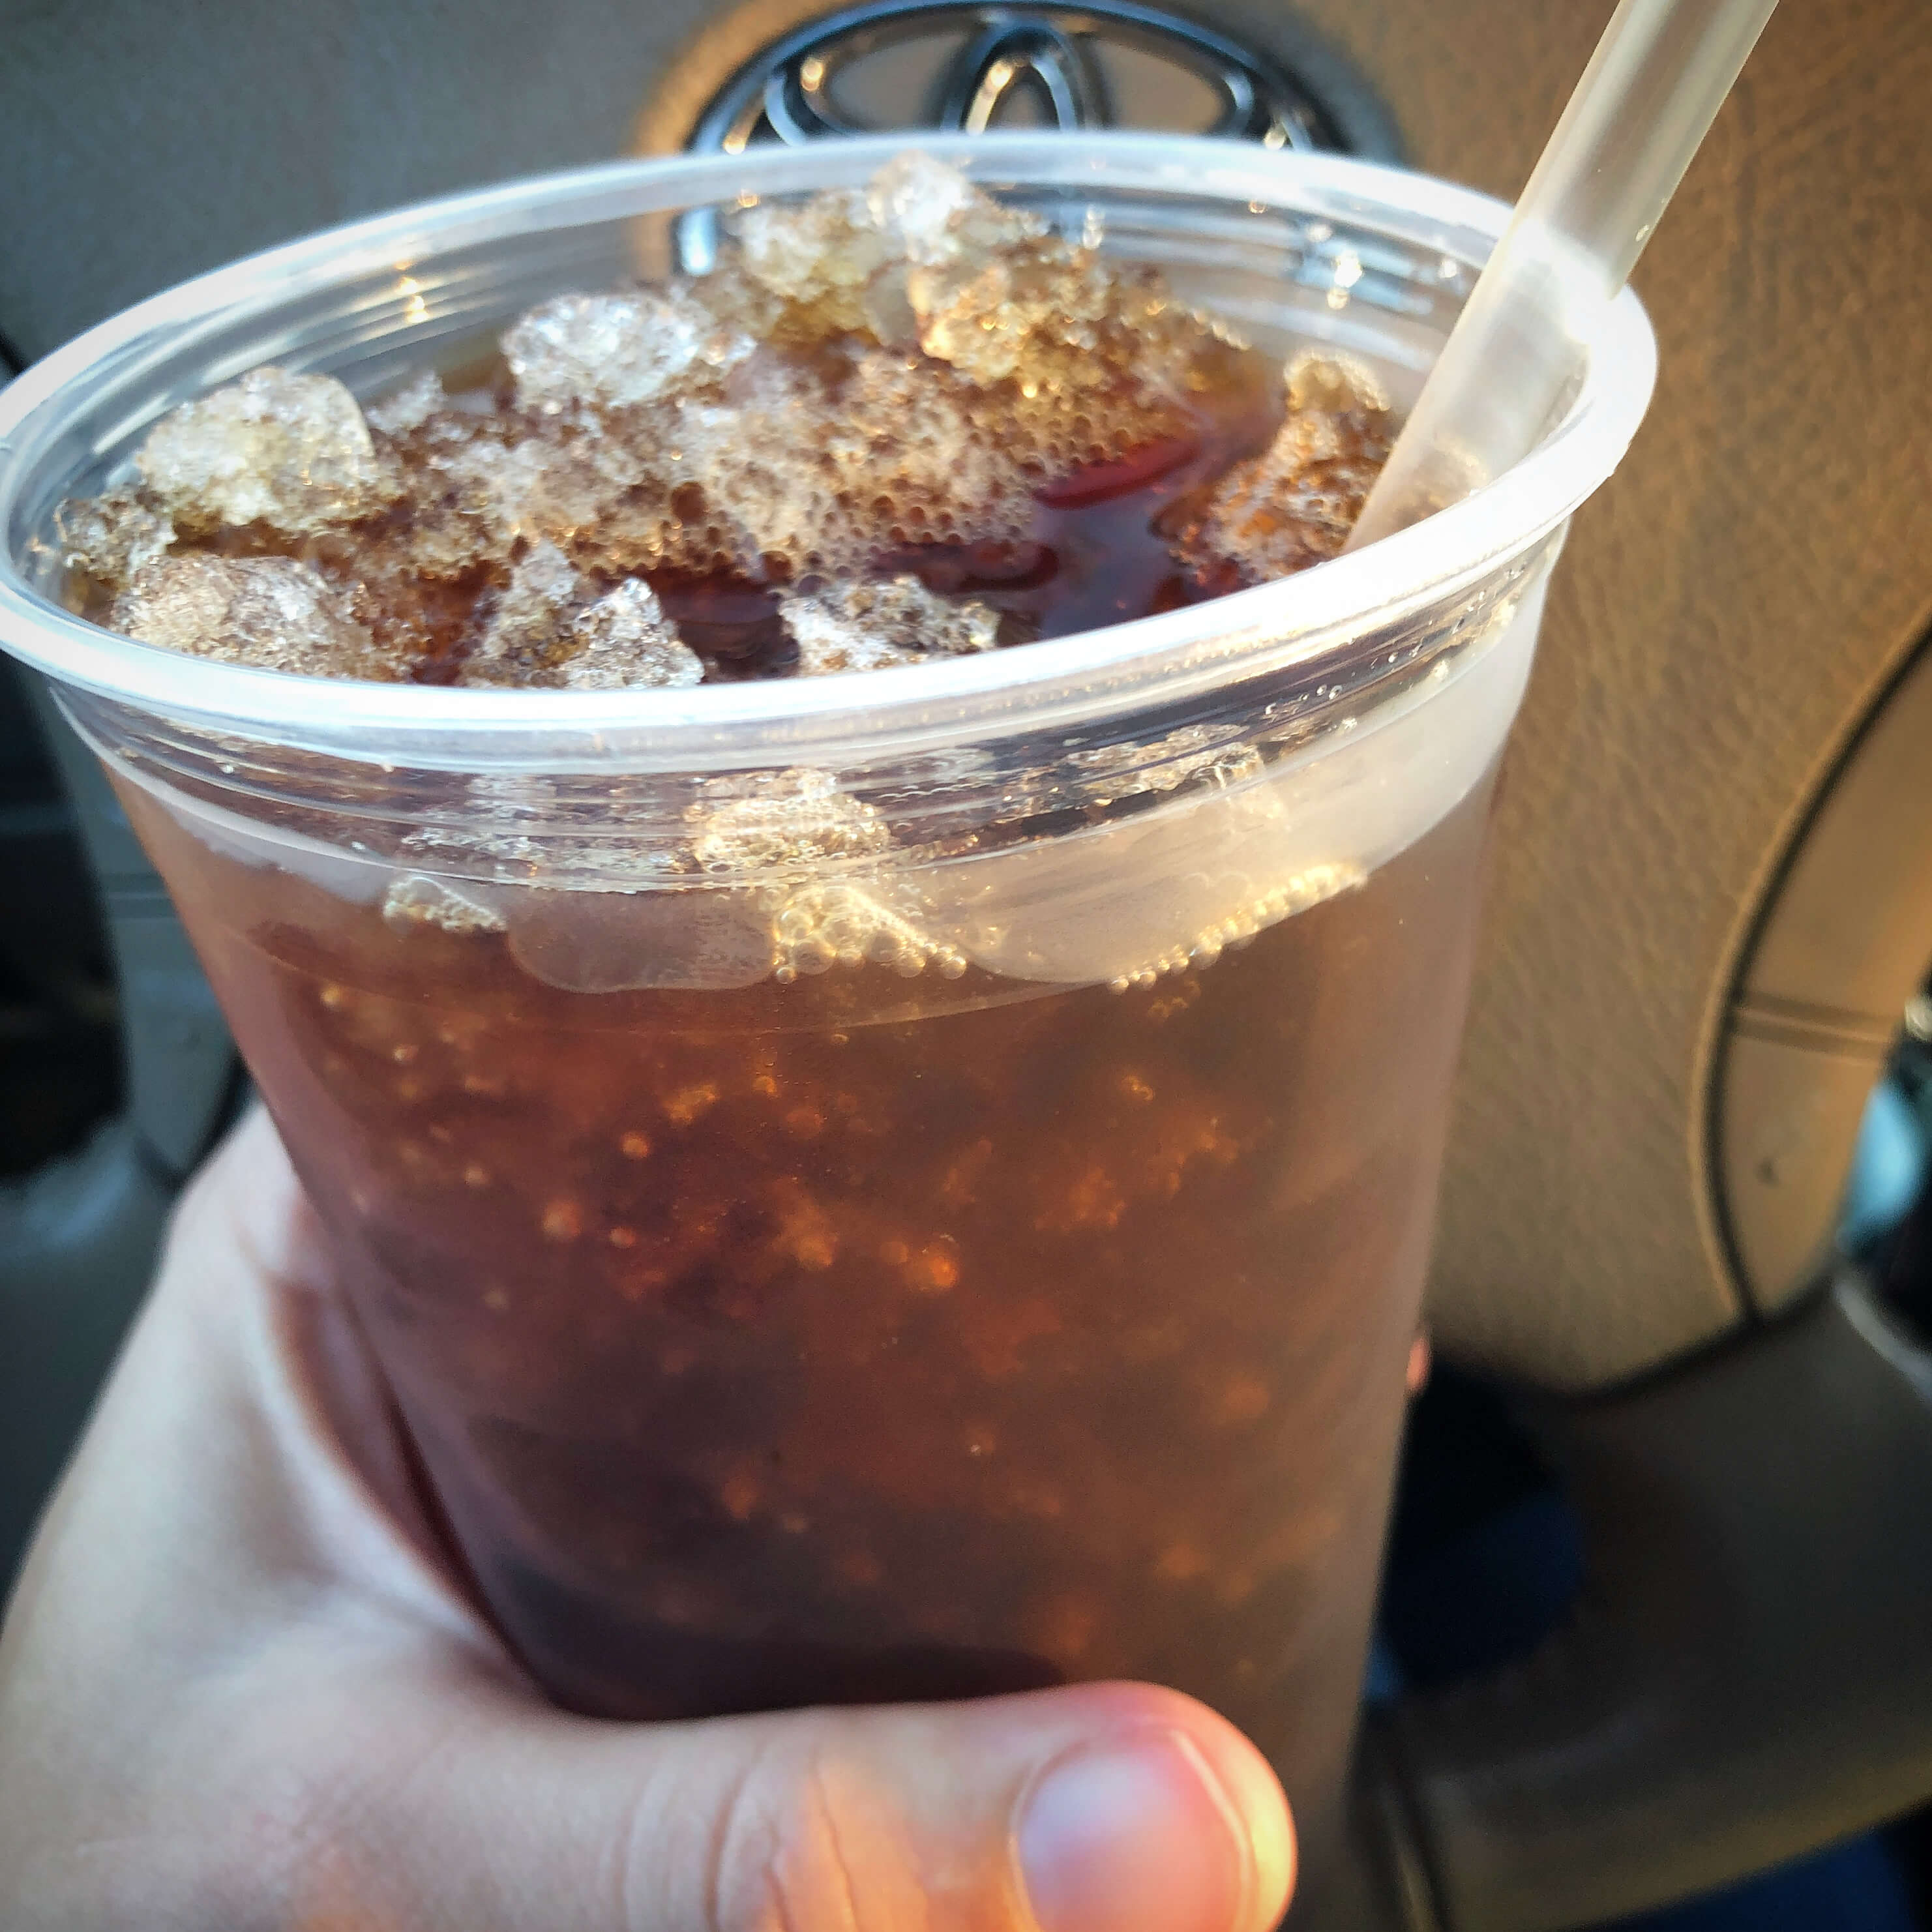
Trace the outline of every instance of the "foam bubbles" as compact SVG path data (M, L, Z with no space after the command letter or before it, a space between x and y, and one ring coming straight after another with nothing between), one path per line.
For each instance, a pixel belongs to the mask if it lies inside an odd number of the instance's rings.
M931 967L945 978L957 978L966 970L967 959L957 947L932 937L890 902L888 888L880 883L863 884L843 880L802 886L784 898L772 915L770 931L777 950L774 975L781 983L842 966L881 965L902 977L911 979Z
M1392 446L1397 425L1378 387L1365 370L1331 357L1310 353L1300 357L1287 373L1288 413L1268 450L1234 467L1215 486L1204 512L1183 536L1179 548L1183 558L1204 572L1225 560L1234 562L1246 581L1257 584L1284 576L1338 554Z
M656 459L668 478L670 505L687 502L686 522L709 526L738 568L756 574L775 560L794 576L810 571L856 572L883 547L922 538L954 541L1019 534L1031 507L1024 474L958 383L903 353L872 349L830 370L781 354L762 354L736 374L724 402L688 405L677 417Z
M1031 506L1028 481L1017 452L1002 440L1002 418L964 384L904 353L878 349L860 354L835 399L826 427L826 456L836 494L863 518L852 535L820 543L829 569L884 542L922 539L961 542L1020 536L1027 529Z
M626 484L597 460L596 446L583 440L562 440L537 434L512 440L496 424L483 424L476 432L434 451L426 463L431 488L448 492L472 556L506 556L519 542L570 544L598 525L620 500Z

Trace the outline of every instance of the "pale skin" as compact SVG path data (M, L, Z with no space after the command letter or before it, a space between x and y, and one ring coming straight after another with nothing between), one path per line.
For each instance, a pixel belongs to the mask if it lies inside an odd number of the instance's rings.
M10 1932L1267 1932L1284 1910L1294 1878L1294 1832L1280 1786L1254 1747L1205 1706L1156 1686L1111 1682L955 1705L780 1714L657 1726L601 1724L558 1712L521 1673L466 1594L420 1504L384 1390L330 1278L316 1228L272 1130L260 1114L238 1130L183 1200L152 1295L42 1528L0 1634L0 1922Z

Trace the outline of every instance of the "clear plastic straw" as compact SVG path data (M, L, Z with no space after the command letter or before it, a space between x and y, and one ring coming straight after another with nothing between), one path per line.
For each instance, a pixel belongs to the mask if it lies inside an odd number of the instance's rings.
M1622 0L1520 197L1514 214L1436 364L1347 543L1352 550L1467 496L1527 454L1568 400L1580 376L1591 317L1619 292L1774 8L1776 0Z

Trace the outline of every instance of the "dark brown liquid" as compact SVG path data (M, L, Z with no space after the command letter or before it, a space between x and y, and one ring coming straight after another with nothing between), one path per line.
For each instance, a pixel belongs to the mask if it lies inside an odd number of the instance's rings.
M568 994L529 978L499 935L392 928L294 875L221 857L130 792L256 1076L340 1249L346 1277L482 1594L518 1653L563 1702L590 1713L663 1718L832 1700L940 1697L1117 1675L1160 1680L1205 1699L1256 1738L1319 1832L1352 1730L1466 974L1487 784L1364 884L1148 990L1024 987L980 972L908 981L869 966L727 992Z

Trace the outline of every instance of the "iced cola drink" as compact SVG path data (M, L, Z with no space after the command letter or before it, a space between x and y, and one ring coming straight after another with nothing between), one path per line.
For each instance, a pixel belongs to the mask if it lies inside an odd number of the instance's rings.
M1324 164L1380 238L1383 299L1298 165L1244 154L1177 214L1169 142L1012 141L935 160L881 152L644 167L419 215L405 272L398 226L308 244L254 310L212 287L184 369L104 380L83 343L9 473L23 531L6 639L54 668L170 886L338 1253L455 1544L506 1640L554 1695L586 1712L660 1718L833 1700L943 1697L1120 1675L1174 1684L1226 1712L1274 1757L1318 1847L1340 1788L1356 1701L1466 981L1489 796L1563 516L1616 459L1648 386L1642 318L1621 310L1622 386L1595 367L1514 524L1466 514L1298 578L1337 550L1460 286L1453 223L1496 212L1455 191ZM142 426L85 463L86 413Z

